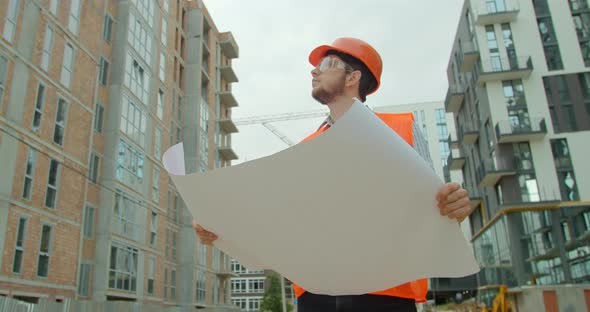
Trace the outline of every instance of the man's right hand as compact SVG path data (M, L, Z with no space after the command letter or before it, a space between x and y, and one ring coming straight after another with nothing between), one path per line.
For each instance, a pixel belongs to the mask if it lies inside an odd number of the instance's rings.
M212 245L214 241L218 239L218 237L215 233L207 231L203 227L198 224L193 220L191 225L195 228L197 236L198 236L201 243L207 245Z

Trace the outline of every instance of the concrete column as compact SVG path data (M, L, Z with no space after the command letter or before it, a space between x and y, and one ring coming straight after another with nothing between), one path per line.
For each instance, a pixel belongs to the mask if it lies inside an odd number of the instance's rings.
M186 53L187 57L185 61L186 67L184 74L185 88L184 126L183 130L184 136L183 141L186 173L193 173L198 171L198 145L200 134L199 122L200 118L201 91L202 33L203 15L201 9L191 7L187 12L187 38ZM179 242L178 285L177 289L178 303L181 307L181 311L194 311L196 282L195 277L195 256L196 236L192 224L192 215L183 202L180 223Z
M102 168L102 182L109 189L101 188L99 205L96 212L96 242L94 264L93 287L93 300L99 302L106 301L106 293L108 289L109 260L112 235L111 230L111 225L115 196L112 191L116 189L116 170L118 154L119 128L121 113L121 88L124 80L127 45L129 10L130 3L126 1L118 1L117 24L114 35L111 72L111 83L109 87L109 103L106 111L104 128L105 146Z
M38 26L40 14L39 9L35 3L27 1L24 7L20 33L15 36L15 40L18 38L17 52L13 59L13 73L10 91L4 93L9 96L7 103L6 114L6 118L11 121L26 128L22 123L25 106L24 99L26 98L29 81L30 71L28 66L24 61L31 62L37 33L36 30ZM10 203L10 198L13 188L13 177L17 174L25 174L15 172L17 153L19 142L14 138L9 135L19 137L18 133L10 128L3 129L8 133L3 134L3 139L0 143L0 162L2 165L3 176L8 178L0 179L0 230L0 250L0 254L4 254L5 241L8 218ZM0 257L0 269L4 263L2 263L3 257Z

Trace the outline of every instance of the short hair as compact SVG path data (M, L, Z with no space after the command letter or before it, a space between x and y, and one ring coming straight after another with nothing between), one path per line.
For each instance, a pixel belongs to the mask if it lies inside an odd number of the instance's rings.
M361 78L359 84L359 94L361 102L365 102L368 92L374 89L377 85L377 80L365 64L357 58L345 53L339 51L333 50L328 50L324 56L334 55L338 57L347 64L355 70L359 70L361 73Z

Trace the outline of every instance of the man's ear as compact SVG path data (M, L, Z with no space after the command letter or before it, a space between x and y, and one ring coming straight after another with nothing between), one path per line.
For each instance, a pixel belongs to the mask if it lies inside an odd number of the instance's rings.
M347 75L346 83L347 85L351 85L358 82L359 83L362 76L362 73L359 71L357 70L352 72Z

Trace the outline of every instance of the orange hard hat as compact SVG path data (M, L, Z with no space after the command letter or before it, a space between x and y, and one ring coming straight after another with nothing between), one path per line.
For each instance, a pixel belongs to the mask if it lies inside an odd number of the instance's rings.
M316 48L310 53L309 58L310 63L315 67L325 55L328 50L333 50L353 56L365 64L376 80L376 84L373 89L369 90L368 94L374 93L379 88L382 71L382 59L376 50L369 44L359 39L353 38L338 38L330 45L323 45Z

